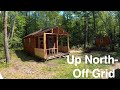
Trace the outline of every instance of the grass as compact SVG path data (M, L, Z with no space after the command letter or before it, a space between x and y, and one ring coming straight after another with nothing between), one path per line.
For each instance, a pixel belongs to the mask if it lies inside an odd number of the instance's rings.
M56 71L57 75L53 78L57 78L68 79L75 79L73 75L73 70L76 69L80 69L80 70L84 69L88 69L93 70L97 68L101 69L105 69L108 68L109 70L109 65L101 65L90 64L88 65L83 63L85 62L83 62L77 66L71 65L70 65L67 63L66 62L65 58L64 60L62 59L58 60L62 62L62 64L61 64L56 68L57 72ZM89 75L88 77L89 79L93 79L92 75ZM64 62L64 63L63 64L63 62ZM80 76L80 78L81 78L81 77Z
M5 68L6 66L6 64L2 63L0 63L0 68Z
M22 51L12 51L11 54L11 58L12 60L10 65L8 66L10 67L5 67L5 63L0 64L0 72L6 80L7 79L11 78L14 79L38 79L42 78L45 79L43 78L52 79L75 79L73 75L73 70L76 69L81 69L79 70L86 69L90 69L91 71L97 68L102 69L108 69L110 70L111 65L100 64L94 65L96 64L84 64L84 60L83 60L84 55L90 55L90 54L94 56L99 56L97 57L103 56L109 53L103 52L99 52L83 53L81 50L79 53L79 51L72 53L71 51L70 56L74 54L75 56L79 56L82 57L82 63L77 66L68 64L66 58L60 58L51 60L44 62L40 62L40 60ZM91 75L89 75L88 79L93 79L93 76ZM111 55L115 55L120 53L111 53ZM82 77L78 78L81 79L81 78Z
M2 48L0 48L0 60L4 59L5 57L4 53L4 49Z

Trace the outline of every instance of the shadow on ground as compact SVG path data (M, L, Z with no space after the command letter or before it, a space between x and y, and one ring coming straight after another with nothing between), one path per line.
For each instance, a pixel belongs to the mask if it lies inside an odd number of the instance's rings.
M115 77L113 78L107 78L110 79L120 79L120 69L116 69L115 72Z
M37 57L24 51L25 50L15 50L15 52L18 58L19 58L23 61L33 61L40 62L44 62L44 60Z

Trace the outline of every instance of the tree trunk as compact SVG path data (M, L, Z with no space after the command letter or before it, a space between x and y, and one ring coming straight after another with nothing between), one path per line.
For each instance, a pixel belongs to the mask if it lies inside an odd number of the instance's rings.
M45 11L44 14L44 21L45 19L44 24L45 24L44 28L47 28L45 27L49 28L48 27L47 22L48 24L47 19L47 11Z
M113 43L113 50L115 50L116 41L115 38L116 30L115 29L116 29L114 25L114 31Z
M95 33L96 31L96 24L95 13L96 12L92 11L93 15L93 26Z
M119 43L118 42L120 48L120 12L118 10L118 21L119 29L119 33L118 37L119 35L119 41L118 39Z
M4 11L4 33L5 37L4 42L4 46L6 59L6 63L9 62L10 62L10 57L9 52L8 43L7 30L7 20L8 12L6 11Z
M12 31L11 34L11 41L13 38L14 31L16 18L15 16L13 23L11 31Z
M10 23L11 21L10 26L10 31L8 33L8 39L10 39L11 35L11 34L12 30L11 32L12 28L11 30L12 26L13 22L12 24L13 19L12 21L13 18L10 16Z
M29 11L26 11L25 14L26 23L25 28L25 36L28 35L28 22L29 24L28 19L29 14L28 16Z
M35 25L34 32L38 29L36 28L37 26L37 11L35 11Z
M66 30L68 32L68 25L67 25L68 24L68 13L67 14L66 16L67 18L66 18L66 23L67 23L66 25L66 28L67 30ZM67 11L68 12L68 11Z
M119 26L119 48L120 46L120 24Z
M95 11L92 11L93 15L93 23L94 33L95 31L94 36L94 41L96 37L96 20L95 15Z
M120 47L120 19L119 19L119 47ZM119 17L120 18L120 17Z
M16 15L14 18L13 24L11 30L11 39L10 37L12 48L13 46L13 41L12 43L13 39L14 31L16 19Z
M85 28L86 26L85 31L85 37L84 48L88 47L87 46L88 38L87 40L88 32L88 16L86 11L85 14Z
M92 44L95 45L96 33L97 32L96 29L96 22L95 11L92 11L93 17L93 26L94 32L95 32L93 36L93 40Z
M104 24L104 27L107 32L107 26L106 22L105 22L100 14L100 12L98 12L98 14L100 18Z
M114 44L113 35L111 31L110 30L110 34L111 42L110 47L113 52L114 50Z

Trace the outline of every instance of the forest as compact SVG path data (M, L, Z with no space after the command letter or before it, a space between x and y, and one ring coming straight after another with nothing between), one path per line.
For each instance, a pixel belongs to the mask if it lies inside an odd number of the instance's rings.
M115 52L116 50L119 51L120 49L120 11L1 11L0 16L0 60L2 63L2 60L6 60L9 62L14 52L14 51L23 49L23 37L38 30L56 26L59 26L65 29L65 31L69 33L70 34L69 41L70 49L73 50L78 50L81 48L85 50L87 49L92 50L92 48L95 49L95 42L96 38L102 37L106 37L105 36L109 37L112 42L111 44L107 46L107 49L110 48L110 50ZM102 50L101 48L97 47L98 50ZM0 67L2 68L3 66L1 65ZM6 47L6 43L7 41L7 45ZM6 49L7 47L7 51Z

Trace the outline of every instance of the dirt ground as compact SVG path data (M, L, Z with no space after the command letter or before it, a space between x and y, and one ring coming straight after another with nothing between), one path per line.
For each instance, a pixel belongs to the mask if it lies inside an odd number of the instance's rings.
M40 63L33 60L29 61L23 61L19 58L18 58L16 54L12 54L12 55L11 59L12 58L10 63L11 63L9 67L0 69L0 73L2 74L3 78L8 79L18 79L16 78L21 79L41 79L41 78L43 79L48 78L46 79L52 78L54 78L52 77L56 74L53 72L45 72L47 71L43 69L47 69L49 67L53 67L57 66L55 63L51 62L52 63L48 62L47 64L43 62L40 62Z

